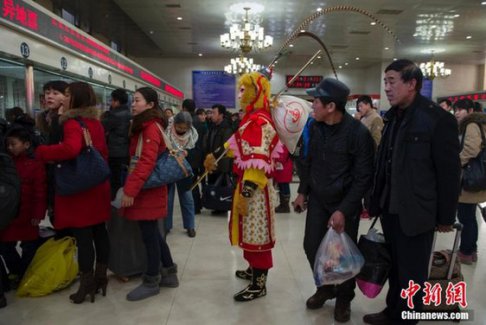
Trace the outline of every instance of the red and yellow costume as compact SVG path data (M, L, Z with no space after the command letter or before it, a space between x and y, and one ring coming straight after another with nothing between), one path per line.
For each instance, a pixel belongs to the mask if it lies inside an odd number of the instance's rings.
M274 161L283 149L278 137L270 112L269 100L270 92L270 82L262 73L254 72L242 76L239 81L241 92L240 105L246 111L238 129L225 145L230 147L229 155L234 157L234 168L238 176L229 226L230 241L232 245L239 245L244 251L244 257L249 263L251 268L263 269L267 270L273 266L271 250L275 243L275 237L274 224L276 196L271 178L275 165ZM258 185L250 199L242 196L242 191L246 181ZM247 213L241 209L241 200L246 200Z

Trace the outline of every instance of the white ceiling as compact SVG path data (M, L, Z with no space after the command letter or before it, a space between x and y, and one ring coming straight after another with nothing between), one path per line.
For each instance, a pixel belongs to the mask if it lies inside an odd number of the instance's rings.
M315 13L318 7L325 9L336 6L348 5L365 10L374 16L394 33L399 41L397 41L378 24L374 26L370 25L372 19L364 15L350 11L328 13L321 16L312 22L307 30L317 35L329 49L336 67L348 63L354 67L365 67L397 57L406 57L418 61L428 60L431 55L423 51L436 50L435 58L450 63L463 63L484 64L486 56L486 5L481 5L482 0L364 0L357 1L332 0L259 0L265 8L262 16L265 33L274 37L274 46L264 52L251 54L257 63L268 64L277 53L288 37L307 17ZM153 42L157 47L142 54L148 57L177 57L186 58L197 57L199 53L208 58L228 58L235 55L219 45L219 36L230 29L225 25L226 15L231 5L240 2L232 0L113 0ZM288 59L301 61L306 60L320 47L315 41L308 38L298 38L288 54ZM435 36L443 34L435 39L425 39L423 32L428 32ZM183 18L180 22L177 17ZM257 0L244 0L249 2Z

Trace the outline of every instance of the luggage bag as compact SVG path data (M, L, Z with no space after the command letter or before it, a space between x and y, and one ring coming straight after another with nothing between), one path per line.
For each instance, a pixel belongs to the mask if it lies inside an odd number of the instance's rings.
M456 284L464 280L464 278L461 272L461 266L457 256L459 248L461 232L463 227L461 223L457 223L453 226L455 230L455 237L452 251L448 250L438 251L434 251L437 236L437 232L434 233L431 258L429 264L429 274L428 281L432 287L433 286L438 283L441 288L441 302L437 307L432 301L430 305L423 305L423 311L460 311L459 303L451 304L447 304L447 290L449 283Z

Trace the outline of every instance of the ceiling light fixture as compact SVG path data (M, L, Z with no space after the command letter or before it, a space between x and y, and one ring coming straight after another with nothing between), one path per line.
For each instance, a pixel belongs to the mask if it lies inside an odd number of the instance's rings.
M199 53L198 56L201 57L204 55L201 53Z
M323 11L322 10L322 8L317 8L317 12Z
M389 47L386 47L383 49L388 50L389 50Z
M254 63L252 58L243 57L243 55L240 55L240 57L230 59L230 64L225 66L224 69L225 72L231 74L242 74L260 70L262 66Z
M444 62L439 61L435 61L434 57L432 52L432 56L430 61L428 62L422 63L421 62L419 66L422 71L422 72L427 79L432 80L436 78L437 77L443 78L447 77L451 75L451 69L446 69L445 66Z
M260 26L258 22L254 22L250 21L249 12L251 8L249 7L244 7L245 13L242 23L234 23L231 25L229 33L227 33L220 35L220 43L222 47L238 51L239 49L243 53L248 53L252 50L262 50L271 47L273 43L273 37L268 35L264 35L264 28Z
M373 22L369 22L371 23L369 24L373 26L377 24L376 23L375 21L371 21Z
M466 36L466 39L471 39L472 37L473 36L470 35Z
M181 17L177 17L177 21L178 20L180 21L184 19Z

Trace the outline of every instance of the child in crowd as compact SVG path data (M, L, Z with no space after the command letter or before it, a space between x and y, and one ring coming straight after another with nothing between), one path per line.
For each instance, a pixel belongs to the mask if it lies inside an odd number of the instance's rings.
M26 129L22 127L14 127L7 132L5 140L5 145L15 164L19 176L21 180L21 201L17 217L4 229L0 233L0 254L3 258L10 275L8 277L13 287L19 283L32 259L38 247L38 243L39 231L38 226L41 220L45 217L47 206L47 195L46 174L44 165L33 157L31 148L32 144L31 133ZM18 241L20 241L21 255L18 252L16 248Z

